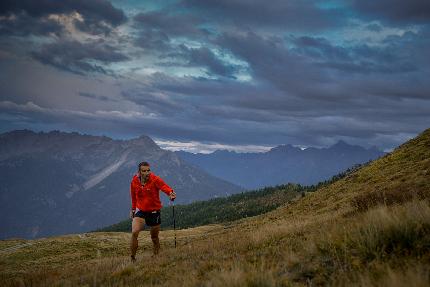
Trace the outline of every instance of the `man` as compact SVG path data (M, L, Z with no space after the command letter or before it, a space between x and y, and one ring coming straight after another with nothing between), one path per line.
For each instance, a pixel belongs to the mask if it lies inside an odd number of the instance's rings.
M141 162L138 167L138 173L132 178L130 189L132 208L130 212L130 216L132 220L131 255L131 259L134 263L136 253L138 246L138 238L139 232L143 229L145 222L150 228L150 232L153 245L153 256L155 256L159 253L160 245L158 236L160 229L161 220L160 211L162 206L159 195L160 190L167 194L172 202L176 197L176 193L162 179L151 172L149 163L145 162Z

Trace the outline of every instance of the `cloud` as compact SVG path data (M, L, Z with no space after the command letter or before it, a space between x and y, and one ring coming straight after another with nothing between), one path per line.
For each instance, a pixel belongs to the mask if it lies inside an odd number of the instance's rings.
M328 7L324 8L321 1L308 1L292 0L288 1L278 0L268 2L257 0L250 1L234 0L207 1L189 0L183 0L180 5L189 9L199 15L210 23L215 23L221 26L234 26L241 29L273 29L277 31L322 31L330 28L334 28L344 24L346 19L345 14L341 7L332 8Z
M197 39L201 40L207 37L208 33L206 29L198 27L200 24L204 23L200 18L195 15L188 13L173 12L169 9L167 10L144 12L139 13L133 17L133 27L139 31L137 37L134 42L136 46L158 53L162 53L174 51L177 45L171 42L172 38L185 37L189 39Z
M90 73L113 74L107 65L111 63L129 60L129 57L120 51L123 47L119 34L115 29L126 22L127 18L122 10L114 7L109 1L103 0L53 1L55 0L29 1L20 0L14 1L5 0L0 3L0 33L2 46L14 48L17 42L20 41L20 46L12 52L18 56L28 55L43 64L50 65L63 70L82 75ZM104 37L108 36L105 41Z
M214 53L215 49L223 53L224 47L218 36L226 31L260 31L264 29L275 31L320 31L344 22L345 18L340 8L321 8L321 3L298 1L276 1L268 5L262 1L253 1L249 2L243 1L183 1L160 10L139 13L133 19L134 27L139 30L139 37L134 41L136 45L156 54L163 60L169 59L169 61L161 61L157 65L177 67L200 67L205 69L208 74L224 77L236 77L240 67L233 63L238 59L228 57L222 59L218 53ZM257 32L248 32L256 35Z
M226 62L222 60L212 51L208 47L193 48L189 48L182 44L177 47L175 51L161 57L162 59L171 58L173 62L164 62L166 61L160 63L161 66L173 66L196 67L205 68L207 76L212 76L230 77L234 78L234 74L237 70L238 66Z
M19 36L23 37L31 35L42 36L47 36L53 34L58 36L64 32L64 27L57 21L53 19L47 18L38 18L32 17L25 13L19 13L21 14L0 17L0 35L7 36Z
M70 14L77 13L82 16L82 21L75 22L77 28L83 31L94 34L107 33L111 30L107 26L115 27L124 23L127 19L123 11L114 7L109 1L103 0L72 0L60 1L50 0L36 1L14 0L6 0L1 2L0 7L0 15L15 18L15 21L0 21L4 25L10 30L15 32L17 28L24 26L23 22L21 18L32 19L28 25L42 26L37 28L26 27L26 31L34 31L38 32L46 30L44 21L51 15Z
M200 24L204 23L202 19L194 14L186 13L173 12L169 10L162 10L160 11L142 12L133 17L134 23L134 27L140 29L158 31L162 31L170 36L187 36L195 38L207 35L207 30L198 27Z
M130 58L121 53L114 47L102 42L91 42L83 43L76 41L70 41L66 40L42 46L38 51L32 52L32 57L44 64L53 66L60 69L78 74L93 73L100 73L107 74L110 72L102 65L130 60Z
M321 59L331 61L352 61L353 59L349 53L349 49L339 46L332 45L329 40L323 37L300 36L302 37L292 37L291 41L295 45L296 49L294 51L299 54L303 54L315 59Z
M259 84L268 83L279 89L282 93L272 93L266 100L262 98L258 100L261 109L272 106L287 109L300 99L313 99L323 108L328 104L344 105L354 103L356 97L384 96L395 99L406 98L427 98L430 87L424 72L430 70L430 62L425 56L430 48L429 32L424 29L416 33L409 32L399 36L386 37L382 44L372 46L360 43L351 43L346 46L334 45L327 38L306 36L300 37L291 37L284 39L272 36L266 37L250 32L243 34L227 33L220 36L217 41L221 46L231 51L233 55L248 63L254 81ZM244 102L244 105L252 104L253 100ZM285 104L279 105L279 99ZM411 46L410 42L417 43Z
M183 104L179 101L172 100L170 96L164 92L149 87L145 88L141 88L138 84L136 87L126 87L121 93L123 98L136 104L144 107L156 113L165 114L170 114L175 113L187 107Z
M141 112L131 111L117 111L113 110L109 111L102 110L98 110L94 112L88 112L71 110L51 108L42 107L32 102L28 102L24 104L19 104L9 101L0 101L0 109L6 112L21 113L21 112L30 113L48 116L52 116L60 118L65 117L73 117L78 116L83 118L103 120L116 120L120 119L125 120L140 120L148 118L154 118L154 114L149 113L145 114Z
M238 152L265 152L269 151L272 147L265 146L249 145L228 145L217 143L203 143L194 141L188 142L169 141L159 140L154 140L161 148L173 151L179 151L181 150L193 153L210 153L214 152L218 150L226 150Z
M367 44L351 45L347 47L339 46L331 44L327 39L319 37L311 37L305 36L292 39L295 46L294 52L300 55L305 55L320 67L338 70L349 73L378 73L387 74L412 72L417 70L416 65L411 60L410 56L401 49L390 44L383 46L370 46Z
M164 32L162 31L154 31L150 29L145 29L141 31L138 37L134 40L134 44L137 46L142 48L146 50L151 50L155 51L160 52L170 51L171 48L170 43L170 39L168 35Z
M234 56L249 64L250 72L255 81L262 82L267 81L281 89L293 95L303 91L303 81L311 81L315 84L323 83L327 81L327 75L320 72L312 66L312 62L306 57L298 54L292 53L287 47L284 39L277 36L263 36L250 31L246 33L226 33L221 35L216 41L219 45L231 51ZM306 74L306 79L303 78Z
M407 1L399 0L382 0L378 1L366 0L353 0L353 8L360 12L363 17L382 21L397 25L410 24L417 24L430 23L430 1L414 0Z
M105 102L118 102L118 100L109 98L109 97L102 95L98 95L91 93L83 92L79 92L78 95L85 98L93 99Z

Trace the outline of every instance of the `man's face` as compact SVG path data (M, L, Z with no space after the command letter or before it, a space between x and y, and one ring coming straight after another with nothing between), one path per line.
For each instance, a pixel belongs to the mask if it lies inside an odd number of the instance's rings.
M141 177L146 178L149 176L150 172L151 171L149 166L142 166L141 165L140 170Z

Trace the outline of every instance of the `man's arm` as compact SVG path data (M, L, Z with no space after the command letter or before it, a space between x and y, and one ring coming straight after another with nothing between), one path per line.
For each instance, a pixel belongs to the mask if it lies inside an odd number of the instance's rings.
M130 187L131 204L132 205L131 210L130 217L134 218L134 212L136 209L136 192L134 186L133 187L133 182L131 182Z
M156 185L158 189L162 191L167 195L169 196L170 200L174 200L176 198L176 194L172 188L168 185L160 178L158 176L157 182L156 180Z

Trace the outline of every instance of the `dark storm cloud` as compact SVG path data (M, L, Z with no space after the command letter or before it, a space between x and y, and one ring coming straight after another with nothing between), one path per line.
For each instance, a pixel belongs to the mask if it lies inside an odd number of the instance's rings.
M83 16L83 22L75 21L76 27L81 30L93 34L108 33L111 29L106 25L117 26L125 22L127 19L123 11L112 6L111 2L104 0L68 0L64 1L48 0L37 1L23 0L3 0L0 5L0 15L17 18L17 20L13 21L2 21L2 25L7 27L3 29L13 29L17 25L14 21L23 22L21 16L31 20L29 25L42 25L41 29L36 27L35 31L43 30L44 23L43 19L52 14L68 14L76 12ZM26 28L28 31L32 28Z
M305 37L293 38L293 42L295 46L294 52L299 54L308 56L315 63L321 67L334 69L345 72L352 73L382 73L386 74L397 73L404 73L417 70L416 66L411 60L410 55L394 45L387 45L384 47L372 47L366 44L354 45L348 47L333 45L327 39L304 36Z
M139 36L133 41L135 45L142 48L146 50L158 52L169 52L171 49L169 36L163 31L156 31L149 29L145 29L139 32Z
M236 0L205 1L193 0L183 0L180 5L185 7L207 19L220 25L232 25L244 28L273 28L277 30L290 31L319 31L336 27L346 22L345 13L339 8L321 8L323 2L319 1L308 1L294 0L290 1L278 0L268 2L259 0L248 1Z
M369 0L354 0L353 4L353 8L357 9L361 14L362 16L376 20L386 21L395 24L399 24L430 23L430 1L422 0L412 0L408 1L400 0L381 0L377 1Z
M133 18L135 27L139 29L139 36L135 41L136 45L159 54L161 59L170 58L170 62L161 62L161 65L180 66L193 66L206 68L208 72L219 76L232 77L237 68L222 61L209 48L214 45L222 50L224 46L218 41L214 42L214 38L223 30L228 30L233 26L235 30L245 28L250 30L270 27L285 31L298 30L302 29L311 31L325 29L345 20L343 15L339 9L320 8L317 2L289 1L275 1L269 5L262 1L181 1L180 3L159 11L143 12L138 14ZM175 45L173 39L180 37L192 40L196 39L203 46L199 48L192 48L181 45Z
M185 37L188 39L199 39L199 42L208 41L209 33L205 28L199 28L199 25L204 23L200 18L188 13L183 14L175 13L170 10L163 11L143 12L138 14L133 18L134 22L134 27L139 30L139 35L135 40L135 44L140 47L158 54L162 62L157 63L161 66L201 67L206 68L209 75L215 75L227 77L231 77L234 71L234 67L221 61L208 47L190 48L182 44L173 44L171 40L178 37Z
M65 0L61 1L51 0L41 0L37 1L25 0L3 0L0 6L0 14L4 15L6 14L24 11L30 15L38 17L45 16L51 14L78 12L87 17L106 21L114 25L122 24L126 18L124 14L121 10L114 7L112 5L109 1L101 0Z
M293 53L286 47L284 39L276 36L269 36L264 37L252 32L244 34L223 34L218 38L217 43L221 46L231 51L233 55L241 59L249 64L251 72L255 80L260 81L268 81L283 90L294 94L301 92L305 82L312 81L314 84L326 81L328 76L320 73L317 69L312 67L312 64L307 57Z
M0 17L0 35L9 36L21 36L25 37L30 35L45 36L52 34L58 35L62 34L64 30L63 26L56 21L52 19L44 18L40 19L38 18L32 17L25 13L21 13L14 17Z
M351 61L352 59L347 48L340 46L331 45L330 41L325 38L321 37L315 37L303 36L301 37L293 37L292 40L296 47L295 52L299 54L304 54L312 58L317 59L321 59L333 61Z
M136 28L153 30L163 31L170 36L189 36L196 37L206 35L207 31L198 27L202 23L201 19L192 14L187 13L183 14L177 13L172 13L172 11L153 11L149 12L142 12L138 14L133 18L134 24Z
M94 61L105 65L111 63L125 61L129 60L129 58L123 54L117 51L117 49L101 41L95 42L82 43L75 41L63 41L50 44L48 44L41 47L40 50L32 53L33 58L44 64L51 65L60 69L78 74L84 74L90 72L103 73L105 74L109 72L102 65L94 63Z
M423 98L428 97L429 85L424 76L430 67L430 61L426 56L430 47L429 32L424 29L416 33L409 32L402 35L386 38L383 45L370 45L358 43L354 43L349 46L334 45L328 39L321 37L291 37L286 40L276 37L263 37L255 33L239 34L222 34L217 41L220 46L230 50L234 55L248 63L255 81L268 81L285 93L282 97L290 99L293 97L306 98L331 102L335 101L352 102L355 94L382 96L397 98ZM271 104L271 100L261 102L262 106ZM270 99L276 99L275 95Z
M107 35L111 32L112 28L110 25L106 25L103 21L101 21L98 19L91 18L87 18L83 21L81 21L76 19L73 21L76 28L81 31L89 34L98 35L102 34Z
M172 13L172 11L169 10L165 11L160 11L142 12L136 15L133 19L133 26L139 31L135 41L135 45L148 50L151 50L156 53L169 53L175 51L176 47L169 41L176 37L186 37L189 39L206 38L208 33L205 29L197 27L203 22L198 18L191 14Z
M271 1L270 5L263 1L192 1L181 1L156 11L142 12L133 17L133 26L139 30L138 36L135 40L136 45L155 52L161 52L164 57L166 53L175 52L179 47L174 45L172 40L177 38L197 41L201 44L213 44L213 38L223 32L238 29L243 31L264 30L271 31L272 28L283 33L290 31L318 31L339 26L346 23L345 11L340 8L322 8L325 2L317 1L283 1L279 0ZM212 55L203 50L194 50L190 54L192 61L204 57L208 59ZM221 68L226 68L218 66L215 70Z

